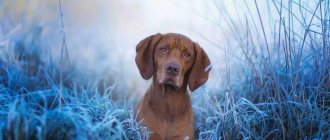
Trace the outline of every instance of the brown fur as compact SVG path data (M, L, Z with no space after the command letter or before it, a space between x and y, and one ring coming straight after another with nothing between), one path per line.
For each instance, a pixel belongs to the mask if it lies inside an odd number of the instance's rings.
M194 90L203 84L207 81L210 68L210 62L207 55L199 45L183 35L172 33L167 34L158 34L150 36L143 40L138 44L136 49L137 53L135 60L142 77L147 80L152 77L152 84L141 101L138 107L138 119L151 130L150 139L155 140L171 140L175 139L182 140L186 138L194 139L194 120L191 103L187 87L189 86L190 90ZM174 72L171 68L177 68Z

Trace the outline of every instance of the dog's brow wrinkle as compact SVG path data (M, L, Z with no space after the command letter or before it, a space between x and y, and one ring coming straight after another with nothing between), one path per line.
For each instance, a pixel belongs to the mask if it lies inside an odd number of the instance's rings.
M178 35L176 35L175 40L175 46L177 46L178 42Z
M176 47L179 47L180 43L180 35L177 35L176 40Z
M207 72L211 70L212 66L210 63L204 70L204 72Z

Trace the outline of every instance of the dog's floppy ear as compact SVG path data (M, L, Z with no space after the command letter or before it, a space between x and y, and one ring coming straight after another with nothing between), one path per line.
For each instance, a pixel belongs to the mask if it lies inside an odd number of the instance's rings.
M135 61L138 68L142 77L146 80L150 79L152 77L154 70L154 61L153 63L154 49L156 45L157 45L160 40L162 36L159 32L158 34L149 36L141 41L140 41L136 47L136 54Z
M195 61L192 67L189 77L188 81L188 85L191 91L192 91L196 89L200 86L204 84L208 79L209 71L211 70L211 66L210 61L207 55L203 49L198 45L198 43L193 42L194 47L196 56L195 57Z

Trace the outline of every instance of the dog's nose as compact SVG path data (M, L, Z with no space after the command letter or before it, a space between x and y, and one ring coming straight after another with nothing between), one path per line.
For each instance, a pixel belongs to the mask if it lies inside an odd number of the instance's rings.
M172 75L175 76L177 75L180 69L180 67L177 63L171 62L166 64L165 63L165 68L167 73Z

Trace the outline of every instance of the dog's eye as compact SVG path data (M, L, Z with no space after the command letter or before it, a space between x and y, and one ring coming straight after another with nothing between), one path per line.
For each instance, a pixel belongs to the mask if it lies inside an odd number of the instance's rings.
M164 53L165 53L169 50L166 48L160 48L160 51Z
M184 57L190 57L192 55L187 51L186 50L183 54Z

